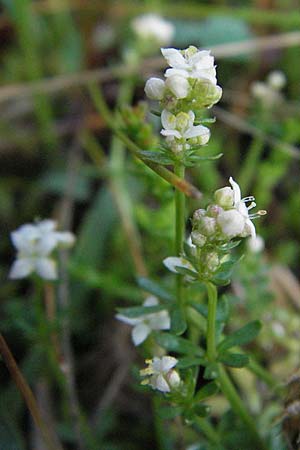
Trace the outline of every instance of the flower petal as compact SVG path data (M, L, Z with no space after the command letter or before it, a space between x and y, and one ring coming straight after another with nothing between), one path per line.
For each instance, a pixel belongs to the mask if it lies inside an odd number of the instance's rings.
M153 294L152 296L147 297L143 304L143 306L155 306L159 304L157 297L156 298Z
M176 126L176 119L175 115L174 115L165 109L164 109L161 114L161 121L163 128L165 128L167 130L174 130Z
M210 130L206 127L202 125L196 125L198 126L194 126L187 130L187 131L184 135L184 137L188 139L200 136L207 136L208 140L210 135Z
M44 279L53 280L57 278L56 262L52 259L48 258L37 258L35 261L35 269L38 275Z
M155 376L151 377L150 382L153 388L154 388L162 392L170 392L170 388L167 382L161 373L157 376Z
M171 356L164 356L162 357L161 370L163 372L167 372L177 364L178 360L175 358Z
M176 269L176 267L180 267L188 269L192 271L195 271L195 269L189 261L184 258L180 257L168 257L163 260L163 263L171 272L178 273Z
M169 312L165 310L149 315L149 325L152 330L166 330L170 329L171 324Z
M29 258L20 258L15 261L12 266L8 275L10 279L20 279L26 277L32 273L34 269L34 266L32 262Z
M238 183L235 182L231 176L229 179L229 181L232 187L234 194L234 203L236 204L240 202L241 200L241 191L239 186Z
M144 316L137 318L130 318L124 315L120 314L116 314L115 317L118 321L119 320L124 323L129 325L134 326L138 324L142 321Z
M163 48L162 47L161 52L163 56L171 67L179 68L183 68L187 67L187 64L183 56L180 52L179 50L172 48Z
M134 345L137 346L141 344L148 336L151 332L151 330L148 325L143 322L134 327L131 334Z

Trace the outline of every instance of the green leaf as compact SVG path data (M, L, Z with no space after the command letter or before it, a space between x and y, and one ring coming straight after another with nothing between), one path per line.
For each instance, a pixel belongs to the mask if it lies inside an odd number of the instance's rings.
M179 369L186 369L190 367L197 366L202 365L200 366L205 366L207 363L205 359L197 357L182 357L184 358L180 358L176 366Z
M140 288L154 295L167 302L174 302L175 300L174 296L169 292L162 287L157 283L152 280L149 279L144 277L137 277L137 282Z
M156 305L152 306L142 306L123 308L117 308L118 313L119 313L129 318L134 318L142 316L148 314L150 314L162 311L162 310L166 310L166 306L164 305Z
M195 416L202 417L207 417L210 411L210 407L208 405L202 404L195 404L185 412L184 416L189 422L193 422L195 418Z
M158 164L167 165L173 164L174 160L162 152L156 151L158 152L152 151L142 150L138 152L141 159L153 162Z
M219 361L228 366L237 368L241 368L248 365L249 363L249 358L247 355L243 354L236 354L228 352L224 352L226 353L222 353L218 358L218 362Z
M257 320L252 322L251 322L246 325L233 333L227 337L219 344L217 348L219 353L221 353L230 348L239 345L243 345L247 344L256 338L261 328L261 323Z
M171 332L175 333L176 335L180 335L184 333L187 327L185 312L180 308L177 307L171 310Z
M166 406L165 407L161 407L158 411L159 418L163 420L169 420L173 419L182 413L183 410L182 407Z
M217 385L214 381L208 383L197 392L194 398L194 402L200 402L207 398L216 394L219 389Z
M193 278L196 279L198 275L197 272L191 270L184 267L179 266L175 266L176 272L184 276L188 276Z
M167 350L177 352L183 354L199 356L203 356L204 352L200 347L188 340L174 335L170 333L155 333L154 336L157 344L161 346Z

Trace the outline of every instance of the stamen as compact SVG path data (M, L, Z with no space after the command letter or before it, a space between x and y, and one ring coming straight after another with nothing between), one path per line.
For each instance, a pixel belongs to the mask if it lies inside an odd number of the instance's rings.
M250 219L254 219L267 214L267 211L263 210L259 210L259 211L253 214L250 214L249 217Z
M254 208L255 206L256 208L256 203L255 202L251 202L249 206L247 206L248 211L249 210Z

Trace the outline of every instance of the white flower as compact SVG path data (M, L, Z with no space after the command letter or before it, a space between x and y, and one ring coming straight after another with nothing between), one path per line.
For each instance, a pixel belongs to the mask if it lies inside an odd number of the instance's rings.
M172 48L162 48L161 51L171 68L166 70L165 77L177 76L185 78L200 79L208 80L215 85L217 84L216 73L214 62L214 57L210 55L210 51L204 50L199 51L196 47L190 46L190 47L182 51Z
M180 377L177 371L173 369L178 361L176 358L169 356L163 356L162 358L154 357L153 360L146 360L148 367L140 371L140 376L145 376L149 377L142 381L142 384L145 385L150 384L151 387L162 392L170 392L172 388L177 388L180 383Z
M163 98L165 90L165 82L161 79L154 77L153 77L146 81L145 89L144 89L146 94L149 99L156 100L160 100Z
M272 88L276 90L280 90L285 86L286 82L286 77L284 73L282 71L276 70L277 71L273 71L268 75L267 80L268 85Z
M35 271L41 278L52 280L57 278L56 261L49 255L58 247L68 247L74 244L75 238L73 234L69 232L60 232L56 231L57 223L52 220L45 220L32 224L27 224L23 225L11 233L11 239L13 244L17 250L17 258L12 266L8 277L12 279L17 279L26 277Z
M155 313L145 314L136 318L130 318L121 314L117 314L116 318L121 321L134 327L131 334L134 345L137 346L144 342L151 332L155 330L166 330L170 329L170 318L169 314L167 310L163 310ZM142 305L147 307L159 305L159 303L156 297L152 296L149 296Z
M177 99L182 99L186 97L187 97L188 93L189 93L190 85L187 79L181 76L175 75L171 76L169 76L166 80L165 86L174 94Z
M131 24L132 28L138 37L142 39L152 39L156 41L158 45L166 45L170 43L174 35L175 31L174 25L157 14L149 14L141 15L137 17L133 20Z
M194 126L195 115L191 110L187 113L183 112L178 113L176 116L166 110L163 110L161 116L161 120L163 127L161 134L169 138L176 139L184 140L197 138L199 145L203 145L207 143L210 137L210 131L207 127L200 125Z
M217 222L221 229L223 234L231 238L237 236L245 237L250 235L254 239L256 235L255 227L251 219L267 213L264 211L259 211L255 214L249 214L249 211L256 206L254 197L252 196L241 198L241 193L239 185L230 177L229 181L232 187L233 195L233 205L232 209L221 211L217 217ZM249 206L245 205L250 202Z

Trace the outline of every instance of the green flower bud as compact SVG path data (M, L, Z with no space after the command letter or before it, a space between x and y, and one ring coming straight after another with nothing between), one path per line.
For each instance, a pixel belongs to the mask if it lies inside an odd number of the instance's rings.
M233 191L229 186L218 189L214 194L214 198L217 204L223 208L226 209L232 208L234 203L234 193Z
M208 271L213 272L215 272L218 268L220 264L220 261L217 253L215 252L211 252L205 255L205 263L208 270Z
M192 243L198 247L202 247L205 245L207 238L202 234L198 231L192 231L191 236Z
M222 89L221 87L210 82L209 80L199 79L195 84L191 94L195 100L195 105L199 108L205 107L209 108L219 101L222 96Z

